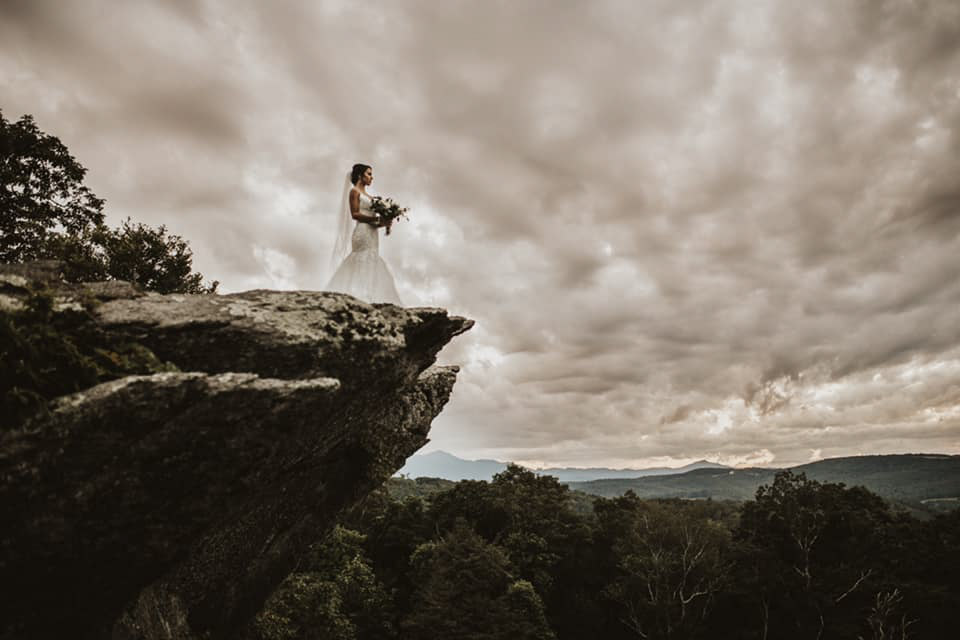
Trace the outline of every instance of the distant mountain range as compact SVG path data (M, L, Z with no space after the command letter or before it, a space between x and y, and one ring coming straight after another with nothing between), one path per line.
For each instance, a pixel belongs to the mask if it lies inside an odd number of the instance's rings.
M832 458L789 468L796 473L803 473L812 480L864 487L888 500L928 512L951 510L960 506L960 456L937 454L903 454ZM769 468L751 468L737 469L702 461L678 468L626 469L579 469L561 468L534 470L537 474L554 476L573 490L596 496L607 497L619 496L630 490L642 498L726 499L740 501L753 499L758 487L772 483L776 473L785 469ZM411 478L428 477L456 481L465 479L488 480L506 468L506 463L493 460L464 460L445 452L437 452L412 456L400 473Z
M808 479L822 482L843 483L849 486L861 486L891 501L937 511L955 508L960 502L960 456L935 454L904 454L832 458L789 468L796 473L804 473ZM684 498L748 500L753 498L759 486L772 483L775 474L783 469L747 468L722 471L701 469L682 474L652 478L620 479L600 479L593 481L567 483L571 489L603 497L619 496L630 490L643 498Z
M494 475L505 470L508 463L488 459L474 460L465 460L444 451L436 451L431 453L415 455L408 459L407 464L397 473L411 478L426 477L441 478L453 481L466 480L491 480ZM553 476L564 483L586 482L603 479L627 479L683 473L693 470L702 469L724 470L730 467L705 461L700 461L676 468L660 467L641 469L575 468L558 468L532 469L536 474Z

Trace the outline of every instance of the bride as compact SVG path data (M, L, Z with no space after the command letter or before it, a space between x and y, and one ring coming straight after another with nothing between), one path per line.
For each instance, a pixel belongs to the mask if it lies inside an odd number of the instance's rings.
M339 264L327 286L327 290L347 293L367 302L386 302L402 305L391 274L386 264L379 254L379 228L385 226L389 234L392 222L382 223L379 215L371 210L372 197L365 190L373 182L373 171L369 165L355 164L347 176L339 211L340 223L331 266ZM348 244L352 251L347 255ZM351 224L355 222L351 234Z

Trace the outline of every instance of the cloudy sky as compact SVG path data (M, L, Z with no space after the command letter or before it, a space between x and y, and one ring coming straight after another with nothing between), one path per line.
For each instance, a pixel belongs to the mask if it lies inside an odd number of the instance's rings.
M162 224L190 241L198 269L228 293L252 288L323 289L336 225L334 210L346 170L356 161L374 165L373 193L392 196L413 210L380 245L406 305L442 307L477 320L475 328L444 350L443 361L463 365L451 402L434 424L429 450L547 465L672 466L703 458L730 464L786 465L842 455L911 452L960 453L960 4L953 0L663 1L399 0L268 2L230 0L143 2L0 0L0 107L8 121L30 112L42 130L58 136L88 170L87 183L106 203L107 219Z

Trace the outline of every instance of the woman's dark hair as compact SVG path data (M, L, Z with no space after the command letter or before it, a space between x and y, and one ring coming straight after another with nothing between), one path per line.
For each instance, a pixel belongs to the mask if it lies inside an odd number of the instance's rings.
M351 181L354 186L366 170L372 168L370 165L362 164L353 164L351 176Z

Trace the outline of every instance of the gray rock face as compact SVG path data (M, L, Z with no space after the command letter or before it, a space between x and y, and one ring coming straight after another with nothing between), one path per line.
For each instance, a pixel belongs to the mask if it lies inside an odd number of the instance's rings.
M430 423L449 398L458 368L434 366L437 353L453 337L469 329L473 322L438 309L365 304L345 295L331 293L254 291L221 296L143 294L117 283L57 294L100 299L94 315L101 329L120 340L135 340L181 371L122 378L53 401L49 415L0 435L0 546L0 637L237 638L275 586L288 574L305 548L324 534L340 514L395 472L426 441Z

